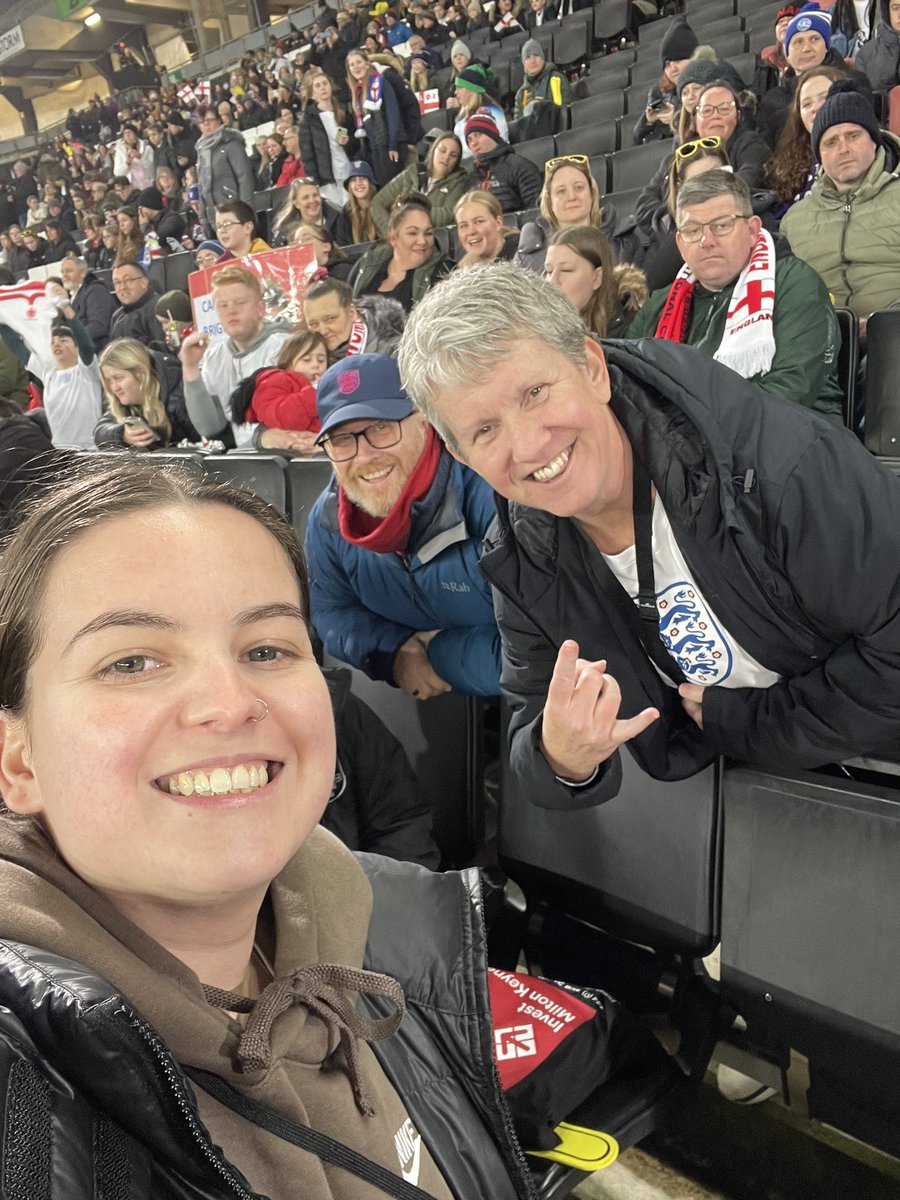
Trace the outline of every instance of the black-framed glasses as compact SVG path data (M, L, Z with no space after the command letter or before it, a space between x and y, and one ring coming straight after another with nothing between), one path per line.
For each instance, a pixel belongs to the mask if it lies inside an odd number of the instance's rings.
M733 233L737 220L748 220L749 216L742 214L728 214L706 222L690 222L679 228L678 233L682 240L688 243L695 243L701 240L704 230L708 228L715 237L725 237Z
M368 444L376 449L385 449L400 443L402 436L402 423L398 420L379 420L356 432L340 432L327 436L320 443L328 458L333 462L349 461L357 455L359 440L363 436Z
M702 149L709 150L720 149L722 145L722 139L716 135L694 139L676 147L674 152L675 158L682 161L689 159Z

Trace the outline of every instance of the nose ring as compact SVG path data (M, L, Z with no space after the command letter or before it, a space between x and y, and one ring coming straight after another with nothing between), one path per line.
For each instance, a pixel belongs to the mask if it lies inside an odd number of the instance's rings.
M252 717L249 719L254 723L258 723L266 719L269 714L269 708L266 702L260 698L256 698L254 702L262 706L262 712L260 716Z

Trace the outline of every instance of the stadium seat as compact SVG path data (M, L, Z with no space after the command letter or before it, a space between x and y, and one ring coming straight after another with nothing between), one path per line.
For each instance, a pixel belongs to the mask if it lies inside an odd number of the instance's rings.
M442 853L443 865L460 865L469 860L474 848L482 839L484 821L483 722L484 700L455 693L442 694L424 703L383 682L371 680L355 667L351 667L353 693L372 708L403 746L434 815L434 837ZM326 666L347 666L326 653L323 660Z
M610 156L609 161L611 176L609 186L612 191L621 191L644 187L652 177L661 162L672 152L671 144L668 140L660 142L653 142L621 150Z
M730 60L735 57L746 53L750 48L748 44L748 34L742 31L738 31L716 38L715 47L721 59Z
M309 459L298 456L284 459L284 464L290 483L291 505L291 520L300 538L304 538L309 515L318 497L328 485L332 476L331 463L325 458L315 458Z
M640 195L641 189L636 188L625 191L608 192L603 197L603 206L610 205L614 207L619 220L632 216L637 200Z
M806 1060L803 1094L810 1118L833 1125L896 1156L900 1151L900 1095L896 1087L900 1044L895 971L887 946L896 944L896 913L900 897L900 812L895 775L868 775L851 767L835 778L819 773L728 768L723 775L723 846L721 916L721 995L739 1011L755 1044L792 1049ZM895 324L894 345L900 345Z
M869 317L867 327L867 368L864 440L866 447L876 456L894 459L900 458L900 392L896 383L900 377L900 310L877 311Z
M538 41L544 52L544 58L548 61L556 61L554 55L554 36L563 27L561 21L550 21L531 31L531 36Z
M708 44L718 51L720 40L732 34L744 31L745 27L743 18L733 15L714 20L708 20L697 24L695 31L702 44Z
M574 130L591 126L595 123L615 119L622 116L624 111L624 97L622 92L618 90L607 94L591 96L584 100L574 102L570 107L570 128Z
M609 185L609 161L612 156L600 155L595 155L589 157L589 166L592 174L597 183L601 195L605 194Z
M551 135L516 144L515 152L530 161L542 171L547 160L555 155L555 138Z
M659 46L666 34L675 22L675 17L655 21L641 26L638 33L638 58L645 58L650 52L659 57ZM601 9L605 4L601 4Z
M630 69L630 84L635 85L642 84L647 91L661 78L663 71L662 65L658 58L651 57L637 61Z
M735 5L735 0L684 0L684 8L687 19L693 28L698 29L698 23L704 20L716 20L727 15L734 15L736 10Z
M603 94L608 95L624 89L629 84L629 68L627 64L617 62L619 55L609 55L599 60L593 59L590 74L584 77L573 86L573 95L577 99ZM613 64L599 69L595 66L599 62ZM579 94L575 96L576 88Z
M756 53L750 51L740 55L732 56L729 60L731 65L743 81L749 88L753 84L758 63L758 57Z
M587 21L578 19L579 14L573 14L554 35L553 46L553 60L558 66L566 67L589 59L591 47L592 25Z
M847 428L857 432L855 418L855 401L857 374L859 362L859 323L855 314L848 308L836 307L835 311L841 335L841 347L837 366L839 380L843 395L843 413L844 423Z
M648 83L638 83L630 86L624 93L625 107L625 114L636 117L643 113L646 107L649 88Z
M207 472L221 481L258 495L290 518L291 513L290 486L283 457L252 451L233 451L227 454L207 455L203 463Z
M188 275L197 269L193 254L183 252L164 255L161 260L163 269L163 291L178 290L188 292Z
M617 121L606 121L561 133L556 136L556 155L579 154L590 156L611 154L618 149L619 137L619 127Z
M634 18L629 0L604 0L593 7L594 16L593 35L594 43L608 42L621 37L633 38Z

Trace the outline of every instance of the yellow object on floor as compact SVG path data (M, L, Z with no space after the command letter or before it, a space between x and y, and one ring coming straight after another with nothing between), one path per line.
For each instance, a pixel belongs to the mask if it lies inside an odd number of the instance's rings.
M527 1151L528 1155L547 1159L584 1172L594 1172L609 1166L616 1161L620 1148L614 1138L599 1131L562 1122L553 1130L561 1140L559 1146L547 1151Z

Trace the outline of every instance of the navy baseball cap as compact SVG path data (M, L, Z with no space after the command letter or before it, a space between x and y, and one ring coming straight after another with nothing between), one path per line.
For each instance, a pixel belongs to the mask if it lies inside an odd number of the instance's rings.
M369 353L350 356L333 365L322 376L317 386L317 406L321 429L316 441L320 442L338 424L364 418L376 420L403 420L415 411L415 407L401 383L398 367L394 359L380 354Z

